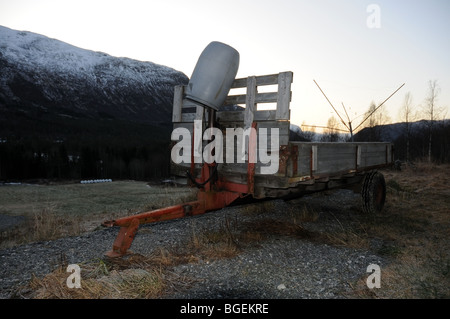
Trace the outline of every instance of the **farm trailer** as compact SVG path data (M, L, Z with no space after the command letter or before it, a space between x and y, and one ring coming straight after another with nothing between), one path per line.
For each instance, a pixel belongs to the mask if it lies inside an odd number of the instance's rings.
M361 192L363 210L368 213L379 213L384 206L386 191L384 177L377 169L389 167L393 164L393 145L389 143L343 143L299 142L290 140L290 116L291 86L293 79L293 72L283 72L278 74L233 79L219 107L196 102L189 98L189 86L175 86L174 91L173 112L172 119L174 131L189 133L188 147L182 150L172 148L171 173L186 180L191 186L198 188L197 200L118 219L104 222L103 226L120 226L119 232L112 249L105 254L110 257L117 257L125 255L130 247L140 225L155 222L197 215L223 208L229 205L237 199L249 196L256 199L291 197L336 188L351 187ZM205 129L216 128L215 147L224 145L226 152L233 154L232 161L217 161L216 157L211 162L201 161L202 148L213 140L209 134L203 141ZM277 160L275 173L267 174L268 163L256 160L261 149ZM246 135L227 136L231 132L249 132ZM270 88L277 87L271 93L262 87ZM262 106L267 103L272 103L272 109ZM269 144L278 146L275 150L270 148ZM233 91L241 91L241 94L232 95ZM180 142L172 141L173 148ZM272 135L278 138L273 144ZM183 162L181 157L191 159ZM209 154L220 151L216 149ZM238 143L239 138L244 138Z

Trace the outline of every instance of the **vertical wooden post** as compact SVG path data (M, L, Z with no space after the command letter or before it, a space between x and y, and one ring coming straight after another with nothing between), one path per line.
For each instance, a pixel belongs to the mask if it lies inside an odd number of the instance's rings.
M244 116L244 129L248 129L252 127L253 119L254 119L255 103L257 91L256 81L256 77L252 76L247 78L247 85L246 102L246 106Z
M317 145L312 145L311 150L311 157L310 161L311 161L310 165L311 169L311 177L313 177L313 173L317 170L317 161L318 149Z
M250 194L254 194L254 187L255 179L254 181L255 173L255 166L257 154L257 138L256 133L257 125L255 121L253 124L252 122L251 130L249 136L248 150L247 177L248 193Z
M293 78L293 72L284 72L279 74L278 79L278 92L277 103L276 116L276 120L290 120L289 107L291 96L291 85Z
M360 168L361 162L361 147L362 146L358 145L356 147L356 161L355 170L358 170L359 166Z
M182 85L177 85L179 86L175 86L174 90L173 107L172 122L181 122L182 120L182 107L184 90L184 86Z

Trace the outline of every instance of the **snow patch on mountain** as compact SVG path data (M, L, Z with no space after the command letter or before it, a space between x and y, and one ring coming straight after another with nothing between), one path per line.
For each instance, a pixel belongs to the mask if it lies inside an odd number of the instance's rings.
M46 70L59 72L78 73L82 71L93 76L98 76L96 70L101 66L107 69L114 69L122 77L134 77L138 80L142 80L147 75L165 75L161 71L173 70L170 68L150 62L145 62L134 60L127 58L120 58L114 57L102 52L96 52L79 48L61 41L30 32L13 30L0 25L0 49L4 58L17 62L19 66L34 66L38 65Z

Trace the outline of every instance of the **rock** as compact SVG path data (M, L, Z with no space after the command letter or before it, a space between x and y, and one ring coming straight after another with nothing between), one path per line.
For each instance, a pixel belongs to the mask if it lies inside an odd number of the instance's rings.
M283 284L279 284L277 287L278 290L285 290L286 288L287 287Z

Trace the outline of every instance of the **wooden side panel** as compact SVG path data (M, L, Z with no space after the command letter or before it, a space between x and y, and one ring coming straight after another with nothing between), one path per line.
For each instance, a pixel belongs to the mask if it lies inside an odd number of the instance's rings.
M391 143L319 143L297 142L290 142L290 144L298 146L297 165L297 177L306 176L310 175L311 177L329 175L348 171L349 172L389 164L392 159Z
M363 144L359 147L361 147L361 167L367 167L385 164L389 163L391 159L390 148L384 143L369 143L367 144Z
M314 173L319 175L328 174L345 171L347 170L351 170L356 168L355 159L356 161L356 149L354 145L346 143L329 143L321 145L317 145L317 168Z
M297 175L295 176L310 176L312 167L311 165L311 161L312 149L313 144L309 143L294 143L299 146L298 147L297 164Z

